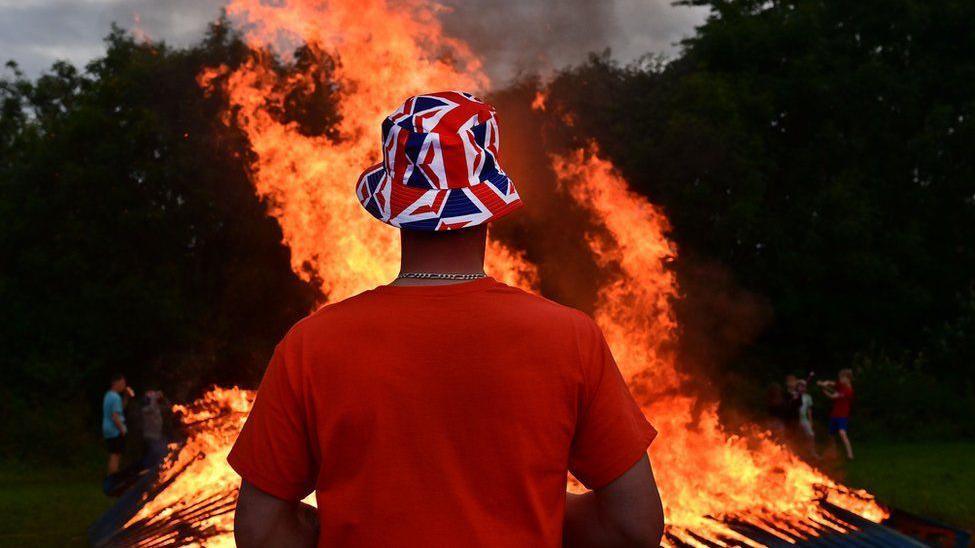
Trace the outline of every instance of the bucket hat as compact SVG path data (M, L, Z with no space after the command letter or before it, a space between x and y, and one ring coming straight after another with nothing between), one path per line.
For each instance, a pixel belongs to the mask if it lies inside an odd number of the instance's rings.
M372 215L383 222L403 229L427 231L446 231L476 226L499 218L521 207L522 202L512 182L498 164L500 138L495 108L469 93L461 91L446 91L410 97L382 122L382 162L366 169L357 180L356 194L361 205Z

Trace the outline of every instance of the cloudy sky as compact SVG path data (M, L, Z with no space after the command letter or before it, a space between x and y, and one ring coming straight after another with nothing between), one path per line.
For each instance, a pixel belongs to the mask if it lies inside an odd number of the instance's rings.
M668 0L440 0L454 9L443 17L448 32L464 38L482 52L488 70L496 81L506 79L520 71L548 70L581 60L589 52L611 48L617 58L627 61L647 52L673 54L677 42L704 20L703 10L671 6ZM113 21L126 28L137 27L149 36L176 44L187 44L199 38L207 23L215 18L226 0L0 0L0 61L16 60L27 74L34 76L60 58L81 65L105 51L102 40Z

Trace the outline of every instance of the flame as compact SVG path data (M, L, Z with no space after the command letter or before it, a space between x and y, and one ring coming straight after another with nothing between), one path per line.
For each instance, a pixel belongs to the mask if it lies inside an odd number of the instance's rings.
M148 31L143 25L141 14L137 12L132 12L132 26L129 31L137 42L145 44L151 44L152 38Z
M818 501L821 491L829 492L829 500L878 522L887 516L868 493L843 488L758 431L748 438L727 433L719 421L716 402L704 402L682 390L688 379L677 369L673 350L677 326L672 303L678 296L675 275L666 265L675 258L675 248L666 236L670 225L661 210L630 190L608 161L599 158L596 146L567 155L553 157L553 168L575 201L593 215L607 235L587 235L588 244L599 266L606 272L600 291L594 317L604 333L631 390L661 434L650 450L665 508L670 535L693 545L687 530L743 540L716 519L770 516L778 523L788 523L789 518L817 517L820 513Z
M240 481L236 474L227 464L226 458L244 422L253 402L254 392L235 388L215 388L189 406L175 405L173 410L188 432L189 438L182 448L172 445L172 452L159 476L159 485L166 486L131 519L127 525L139 522L147 529L151 530L174 518L195 515L193 509L202 507L206 510L193 523L202 530L211 530L219 533L205 540L207 546L233 546L231 510L235 502ZM174 539L153 537L154 543ZM138 545L137 541L125 544Z
M539 111L546 111L547 94L544 90L540 90L536 92L536 93L531 104L531 109Z
M485 90L489 83L477 59L463 43L446 37L436 17L438 6L419 0L392 7L384 0L276 0L232 0L226 12L242 24L254 56L236 70L218 66L199 75L203 89L225 88L232 104L225 121L244 130L255 154L251 172L255 188L281 226L295 273L319 285L330 302L391 280L398 264L397 231L370 218L355 201L352 188L361 170L378 159L379 122L389 108L410 95L436 89ZM650 449L666 509L669 538L696 545L688 530L749 544L719 519L743 520L783 538L797 531L809 534L806 518L833 524L821 517L817 500L826 492L830 501L878 522L887 515L869 494L840 486L758 431L744 437L727 432L719 421L716 402L704 401L686 389L689 379L678 369L673 349L678 330L672 302L679 296L675 275L668 265L677 253L667 235L670 225L661 210L633 192L595 147L550 159L563 189L594 218L601 232L587 235L588 247L604 273L594 313L636 398L661 434ZM155 523L203 500L235 499L238 479L224 460L252 402L252 393L236 389L215 389L194 405L176 408L190 428L190 439L169 458L161 475L162 491L129 522ZM336 135L306 135L295 123L279 120L289 90L322 85L315 75L328 55L335 59L339 121ZM489 271L504 282L528 288L538 287L538 271L521 253L491 239L487 263ZM317 60L303 71L286 77L272 67L272 60L303 43ZM199 523L208 532L207 545L232 545L232 519L227 508ZM545 94L535 97L536 108L544 108Z
M265 4L258 0L235 0L226 8L229 16L247 21L247 41L257 51L269 49L287 55L288 48L305 43L320 55L330 55L338 60L333 78L342 84L337 138L301 135L294 124L281 124L272 113L281 110L287 95L280 90L305 85L316 86L315 66L285 82L270 66L267 55L257 56L240 69L228 75L226 67L202 74L200 82L206 87L223 76L237 113L235 122L245 130L258 157L253 178L258 194L268 199L291 250L293 269L307 279L319 280L330 301L339 300L392 279L398 264L398 231L367 216L352 197L353 186L362 170L378 160L380 122L390 109L408 96L434 89L484 89L489 82L466 46L443 35L433 4L412 1L394 10L384 0L332 1L289 0ZM517 260L495 243L492 252ZM493 258L491 264L500 267L506 262Z

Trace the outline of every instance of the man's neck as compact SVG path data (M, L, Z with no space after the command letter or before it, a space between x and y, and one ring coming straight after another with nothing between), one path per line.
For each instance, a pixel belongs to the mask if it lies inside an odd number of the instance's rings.
M483 274L484 257L486 241L486 228L476 227L461 232L445 234L415 233L403 231L401 239L401 262L400 273L455 274ZM399 286L414 285L445 285L464 282L463 280L435 279L397 278L391 285Z
M439 261L435 260L401 260L400 274L413 273L442 274L484 274L483 257L472 261L469 257L468 260ZM469 280L404 278L399 277L389 285L400 286L415 286L448 285L462 283Z

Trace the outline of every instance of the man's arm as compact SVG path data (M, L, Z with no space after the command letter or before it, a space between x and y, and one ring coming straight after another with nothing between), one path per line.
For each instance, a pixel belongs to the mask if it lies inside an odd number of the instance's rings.
M275 547L315 547L318 539L318 522L317 511L314 507L298 501L292 502L277 498L260 490L244 480L241 486L234 519L234 532L236 545L240 548Z
M127 434L127 429L122 420L119 412L116 411L112 413L111 419L116 426L122 436Z
M122 436L127 434L127 429L124 423L124 404L120 395L113 403L111 419Z
M568 493L567 497L563 531L563 547L630 547L659 546L664 526L662 506L648 457L644 455L637 463L621 476L606 486L581 495Z

